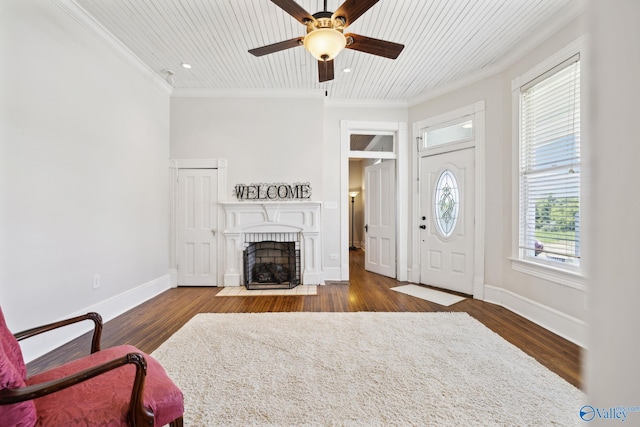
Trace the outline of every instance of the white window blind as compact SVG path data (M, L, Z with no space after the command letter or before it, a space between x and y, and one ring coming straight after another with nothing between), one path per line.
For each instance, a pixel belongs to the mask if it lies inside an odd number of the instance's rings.
M580 249L580 64L578 54L520 88L521 117L520 140L520 224L519 235L520 257L555 263L557 265L579 265Z

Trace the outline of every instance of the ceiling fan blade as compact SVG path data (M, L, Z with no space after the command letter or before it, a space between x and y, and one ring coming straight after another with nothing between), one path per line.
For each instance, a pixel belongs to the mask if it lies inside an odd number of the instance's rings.
M346 48L392 59L396 59L402 51L404 47L404 45L396 43L364 36L351 33L353 34L344 34L347 39L347 44ZM351 43L348 42L352 39Z
M297 20L304 25L309 21L315 21L315 19L303 8L293 0L270 0L279 7Z
M318 61L319 82L323 82L335 79L334 78L334 60L328 61Z
M291 48L299 46L303 44L304 37L300 37L292 39L272 44L249 50L248 52L258 57L277 52Z
M333 16L334 18L339 17L344 17L346 22L345 27L350 25L363 14L380 0L347 0L334 12Z

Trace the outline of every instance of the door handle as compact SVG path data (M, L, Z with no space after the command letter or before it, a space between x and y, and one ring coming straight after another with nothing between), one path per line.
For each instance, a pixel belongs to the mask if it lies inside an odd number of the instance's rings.
M368 232L368 224L367 224L363 227L365 228L365 232Z
M420 225L419 228L424 230L425 228L426 230L426 225Z

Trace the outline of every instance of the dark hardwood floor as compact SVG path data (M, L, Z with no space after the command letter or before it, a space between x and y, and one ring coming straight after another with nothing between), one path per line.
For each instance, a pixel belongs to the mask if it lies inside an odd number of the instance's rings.
M469 298L448 308L390 290L402 282L364 271L363 265L364 252L359 250L350 252L350 284L330 284L319 287L317 296L267 296L245 297L214 297L221 288L182 287L169 290L104 324L102 339L102 348L123 344L132 344L148 354L152 352L196 314L201 313L305 311L338 312L363 311L402 312L432 312L443 311L466 312L576 387L581 387L581 351L580 347L501 307ZM28 364L29 375L87 354L90 347L90 336L87 334Z

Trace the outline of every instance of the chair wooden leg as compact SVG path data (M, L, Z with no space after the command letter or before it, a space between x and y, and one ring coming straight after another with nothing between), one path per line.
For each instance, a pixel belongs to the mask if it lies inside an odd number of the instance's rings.
M182 416L178 418L171 422L169 423L170 427L183 427L183 418Z

